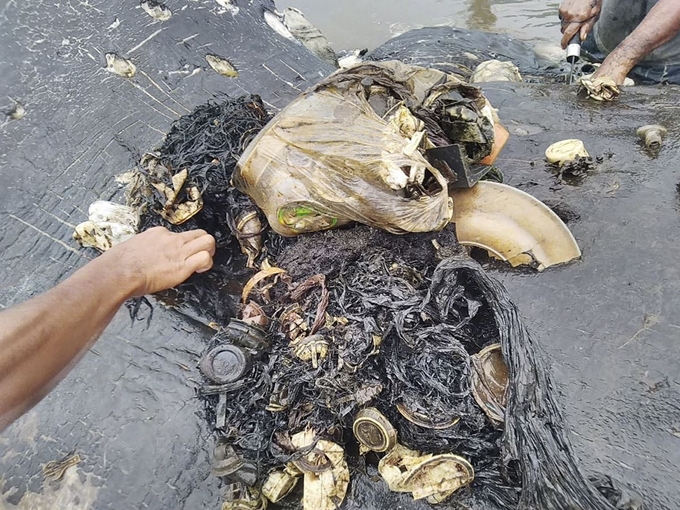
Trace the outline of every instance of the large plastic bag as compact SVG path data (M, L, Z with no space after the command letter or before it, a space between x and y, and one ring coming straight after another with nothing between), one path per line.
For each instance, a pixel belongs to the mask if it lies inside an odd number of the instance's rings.
M491 107L478 89L440 71L405 65L399 62L362 63L334 74L299 97L272 120L251 144L240 159L233 177L233 185L250 196L265 213L273 229L281 235L289 236L332 228L355 221L396 233L437 231L444 227L452 218L452 202L448 192L448 184L456 176L444 175L427 161L423 150L456 142L462 144L470 161L478 161L490 153L495 138Z

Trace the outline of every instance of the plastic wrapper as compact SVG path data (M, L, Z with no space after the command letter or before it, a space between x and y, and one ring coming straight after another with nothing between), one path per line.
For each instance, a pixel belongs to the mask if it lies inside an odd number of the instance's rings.
M272 120L251 144L240 159L233 177L234 185L252 198L264 212L276 233L287 236L328 229L356 221L395 233L436 231L444 227L452 217L452 201L447 191L454 175L445 175L429 163L424 154L425 149L459 143L470 161L478 161L491 154L494 138L493 115L489 104L478 89L440 71L410 66L397 62L363 63L336 73L300 96Z
M96 201L91 204L88 211L89 219L75 227L73 238L84 247L91 247L103 252L118 244L134 236L139 226L139 214L133 209L124 205L103 201Z

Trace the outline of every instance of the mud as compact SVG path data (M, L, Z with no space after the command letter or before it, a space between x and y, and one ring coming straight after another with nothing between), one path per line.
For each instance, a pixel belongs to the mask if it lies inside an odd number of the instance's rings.
M680 92L676 87L626 89L618 103L594 106L566 86L525 84L482 86L512 135L497 164L508 182L542 199L559 200L581 217L569 224L584 251L582 262L536 274L505 269L492 272L503 281L548 356L578 455L587 470L608 473L642 493L650 509L674 509L680 497L680 425L679 335L680 329L680 222L678 122L674 120ZM123 199L114 176L132 167L142 152L160 144L173 119L221 93L259 93L274 111L331 70L328 66L270 30L261 17L262 1L241 8L236 17L209 1L171 6L174 16L160 24L129 3L92 1L65 8L44 1L26 6L9 3L0 8L0 85L26 109L23 118L6 120L0 127L0 254L0 306L7 307L47 289L93 255L78 249L70 239L73 226L87 217L85 206L97 199ZM34 494L50 494L43 486L42 465L78 452L83 501L96 497L90 508L217 508L220 498L208 459L212 446L194 389L199 376L195 365L211 334L205 327L157 306L149 327L143 322L131 323L126 311L121 312L102 338L63 383L39 405L0 436L0 509L26 508ZM556 183L542 158L549 143L575 137L584 139L591 154L613 153L613 157L595 166L578 186ZM352 508L427 508L360 476L350 487ZM668 137L659 154L652 157L636 142L636 128L654 122L669 127ZM137 74L130 80L105 71L105 52L123 53L137 64ZM229 79L208 70L204 58L205 47L228 58L239 70L239 78ZM417 50L422 61L438 45L426 41ZM0 109L7 110L15 103L3 99Z

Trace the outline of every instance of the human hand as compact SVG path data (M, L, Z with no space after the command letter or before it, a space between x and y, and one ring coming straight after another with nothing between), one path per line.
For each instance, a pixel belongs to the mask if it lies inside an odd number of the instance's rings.
M560 44L564 50L575 35L580 34L580 41L584 41L598 19L601 11L602 0L563 0L559 8L559 17L561 21L561 32L564 34Z
M207 271L212 267L215 250L215 238L202 230L195 230L179 233L173 233L163 227L153 227L110 249L97 259L108 263L125 274L124 278L126 284L131 284L130 297L152 294L179 285L195 273L201 273Z

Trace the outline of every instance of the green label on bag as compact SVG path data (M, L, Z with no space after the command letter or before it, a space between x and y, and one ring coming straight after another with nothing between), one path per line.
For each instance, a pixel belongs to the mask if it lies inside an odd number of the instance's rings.
M334 227L337 223L337 218L333 217L317 211L307 204L288 204L281 207L277 212L277 217L280 224L298 233L312 232L330 229Z

